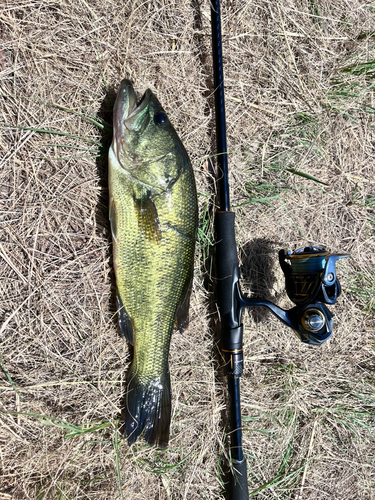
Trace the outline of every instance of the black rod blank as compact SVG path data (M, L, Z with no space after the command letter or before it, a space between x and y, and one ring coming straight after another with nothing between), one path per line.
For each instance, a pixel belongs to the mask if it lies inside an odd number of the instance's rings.
M225 103L224 98L224 79L223 72L222 49L221 28L220 5L219 0L213 0L211 3L211 17L212 35L213 57L214 77L215 99L216 132L217 148L217 162L220 174L222 175L221 189L219 194L220 198L220 209L223 211L230 211L228 172L227 155L226 130Z

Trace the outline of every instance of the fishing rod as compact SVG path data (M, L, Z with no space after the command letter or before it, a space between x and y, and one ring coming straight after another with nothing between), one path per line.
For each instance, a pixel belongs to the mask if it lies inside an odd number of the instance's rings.
M242 437L240 395L240 379L243 369L243 337L242 312L245 307L267 307L281 321L294 330L300 340L307 344L320 345L332 336L333 326L332 316L326 305L335 303L341 292L341 287L336 275L336 260L350 256L346 254L331 254L322 247L318 246L303 247L292 252L279 251L279 262L284 274L287 294L295 306L289 310L284 310L267 300L246 298L242 295L239 282L240 274L234 228L235 214L230 209L224 90L220 6L220 0L211 0L211 16L217 154L219 197L219 207L215 215L216 242L215 247L215 263L216 267L215 284L217 302L221 324L220 347L226 363L227 371L229 403L230 471L228 494L229 500L248 500L247 466L242 447Z
M239 382L243 368L243 356L242 347L243 327L241 321L241 313L238 313L238 289L239 268L234 230L234 224L235 214L230 209L227 148L226 139L226 128L222 50L220 7L219 0L211 0L211 15L214 85L217 156L217 163L219 174L219 208L215 216L216 246L215 250L216 280L216 292L221 324L221 348L227 368L230 422L230 451L231 465L230 469L229 500L248 500L247 467L242 448L241 410L240 403L240 387Z

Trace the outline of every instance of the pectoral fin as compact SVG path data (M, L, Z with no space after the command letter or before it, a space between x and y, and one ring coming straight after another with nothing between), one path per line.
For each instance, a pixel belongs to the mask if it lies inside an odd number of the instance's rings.
M139 198L135 198L135 203L137 211L138 219L138 223L140 228L148 240L152 241L159 242L161 238L161 227L156 207L149 192L148 192Z
M115 242L117 238L117 233L116 214L116 210L115 203L113 197L110 198L109 207L109 217L111 228L112 237Z

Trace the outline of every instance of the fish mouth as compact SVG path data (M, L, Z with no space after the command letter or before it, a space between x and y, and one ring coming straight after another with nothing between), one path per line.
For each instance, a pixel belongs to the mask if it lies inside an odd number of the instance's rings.
M130 131L141 128L146 118L144 111L148 106L150 102L152 94L149 88L146 92L138 104L135 91L132 84L129 80L125 79L121 83L114 106L114 125L117 137L121 137L126 131L126 129Z

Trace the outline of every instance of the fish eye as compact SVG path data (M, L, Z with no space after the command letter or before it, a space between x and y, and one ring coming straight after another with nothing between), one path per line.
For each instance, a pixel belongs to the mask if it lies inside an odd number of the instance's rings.
M167 123L167 119L166 115L162 112L158 112L154 117L154 123L159 126L165 126Z

